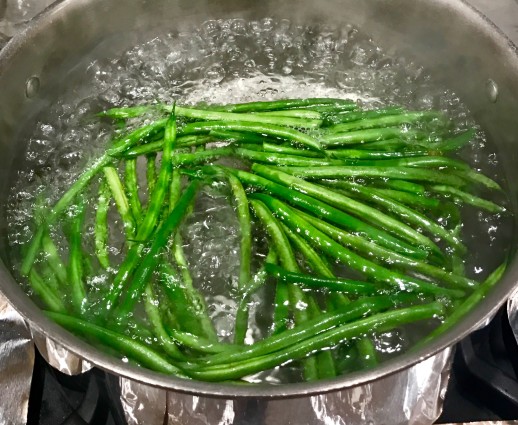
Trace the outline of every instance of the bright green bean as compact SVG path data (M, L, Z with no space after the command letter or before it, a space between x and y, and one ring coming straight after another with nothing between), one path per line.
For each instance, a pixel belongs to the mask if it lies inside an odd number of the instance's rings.
M95 229L94 233L95 253L100 265L105 269L110 268L110 262L108 254L108 214L111 197L110 189L105 179L103 179L99 185L98 196L98 200L96 210Z
M142 208L139 196L138 180L137 171L137 162L135 158L131 159L131 158L125 161L125 180L127 192L127 196L128 202L134 218L139 221L142 213Z
M432 191L443 195L450 196L457 202L468 204L473 206L479 208L486 210L492 213L502 213L507 210L503 207L498 205L493 202L476 196L466 192L460 190L450 186L440 185L436 185L428 188Z
M68 275L70 284L71 300L75 311L80 315L85 314L86 304L86 291L84 281L83 262L82 239L85 214L85 206L82 198L75 208L74 215L72 219L70 234L70 241Z
M106 346L114 349L143 365L153 370L168 374L183 375L178 368L169 362L162 356L146 346L133 340L130 338L107 329L79 319L59 313L45 312L47 316L60 325L77 334L94 339Z

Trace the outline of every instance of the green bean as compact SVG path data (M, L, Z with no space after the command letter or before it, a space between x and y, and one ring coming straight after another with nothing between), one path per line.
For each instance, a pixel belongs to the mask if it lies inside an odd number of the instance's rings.
M409 158L407 157L402 158L384 159L366 159L342 158L343 163L346 165L364 166L385 167L419 167L442 168L449 168L461 170L469 170L469 166L464 162L450 158L439 156L417 156Z
M356 144L353 144L346 149L351 149L367 151L382 151L386 152L403 151L411 151L416 150L423 151L427 151L427 147L420 144L420 140L404 140L400 138L389 138L389 139L373 141L365 143L361 142ZM331 149L327 152L329 152L341 149Z
M137 171L137 164L136 159L128 159L125 163L125 181L126 185L128 202L134 218L138 221L140 218L142 213L142 209L140 200L139 195L138 180Z
M358 353L360 362L362 363L364 369L370 368L376 366L378 362L376 350L372 342L369 338L365 337L363 338L359 338L356 342L356 346Z
M166 327L166 329L171 338L177 342L177 343L197 352L208 354L214 354L234 352L238 351L239 347L235 345L225 344L206 339L194 334L187 332L183 332L177 329L173 329L170 327Z
M84 202L82 198L76 206L72 220L70 234L70 241L68 275L70 286L72 304L76 312L81 315L85 314L86 304L86 291L84 283L82 242L82 238L85 213L85 207Z
M445 320L440 326L435 329L425 338L419 342L418 346L420 347L447 331L457 324L468 312L472 311L474 307L484 299L489 292L500 280L504 274L507 266L507 262L504 262L491 273L482 284L479 285L471 295L461 302Z
M167 355L174 359L185 359L185 356L180 351L174 341L170 338L165 329L162 321L158 307L158 301L156 300L154 292L151 285L149 283L145 290L144 305L147 316L153 328L153 332L157 338L161 347Z
M332 183L333 187L337 187L346 189L348 194L354 194L363 199L381 206L388 211L398 216L403 220L409 223L421 228L434 236L438 237L447 242L452 247L464 254L467 249L459 239L446 229L424 215L390 198L385 196L375 188L368 187L342 181Z
M240 148L236 148L234 152L236 156L253 161L262 162L270 164L290 166L296 166L311 167L316 166L337 165L341 164L341 161L325 159L326 158L314 158L295 155L287 155L279 153L269 152L262 152Z
M202 359L202 365L209 366L221 365L249 360L287 349L297 343L305 340L341 325L361 318L366 315L376 313L388 309L397 305L402 298L401 295L391 296L386 295L371 297L366 297L352 302L346 306L340 307L337 311L330 313L324 313L320 316L312 319L298 326L270 336L253 344L254 345L244 346L241 350L234 353L210 356Z
M207 306L204 298L192 285L192 281L183 280L182 286L172 267L165 262L161 264L160 282L163 289L171 303L174 312L174 316L181 328L188 333L198 336L208 341L217 342L217 337L207 312Z
M45 259L53 273L62 287L63 287L67 284L68 280L66 267L63 262L57 248L52 239L49 233L49 229L47 228L44 233L42 239L42 249L44 253Z
M146 175L148 194L148 198L150 198L152 193L154 192L157 177L156 176L156 163L157 153L151 153L146 155Z
M376 281L385 283L400 290L411 291L416 291L428 294L440 295L440 294L455 298L462 297L465 293L460 290L443 288L433 284L411 277L407 276L380 266L354 253L340 245L296 214L291 208L276 199L264 194L251 194L250 199L258 199L274 212L277 217L284 222L293 230L304 229L300 233L303 237L320 250L330 256L340 261L344 264L358 271L367 277Z
M313 158L325 158L320 152L313 151L306 149L295 148L290 146L280 145L266 142L262 142L262 147L265 152L270 152L289 155L294 155Z
M109 260L107 243L108 239L108 214L111 197L110 189L105 179L103 179L99 185L98 196L98 200L96 210L95 229L94 233L95 245L95 253L100 265L105 269L110 268L110 260Z
M473 206L479 208L486 210L492 213L501 213L506 211L505 208L494 203L471 194L449 186L436 185L428 188L433 191L447 196L451 196L456 202L465 203Z
M169 212L171 212L181 195L182 183L181 173L179 169L176 168L172 170L171 179L169 190Z
M339 226L364 235L381 245L406 255L418 258L426 258L427 252L423 250L413 247L393 237L387 233L364 222L315 198L311 197L259 176L240 170L235 169L231 171L245 184L260 188L297 206Z
M390 189L384 189L376 188L376 191L384 196L392 199L408 206L419 208L426 210L439 208L441 202L437 199L408 192Z
M467 144L475 137L476 133L476 129L470 129L453 137L442 141L433 146L433 150L437 152L445 152L457 150L461 148Z
M328 379L336 377L336 369L334 359L331 351L327 350L321 350L321 351L312 356L305 360L306 363L309 359L313 359L316 363L317 373L317 379ZM312 296L307 297L308 305L307 309L309 314L310 318L320 317L322 313L316 301Z
M304 239L294 232L288 227L281 222L282 229L291 241L298 252L300 252L305 259L311 269L320 275L329 277L333 277L333 274L329 267L326 263L321 257Z
M162 356L146 346L133 340L130 338L102 327L98 326L86 321L62 314L49 312L45 312L47 316L60 325L75 333L98 341L108 347L112 348L133 359L139 363L153 370L168 374L183 375L178 368L169 362Z
M443 314L443 306L438 303L430 303L377 314L373 316L337 327L290 346L284 351L269 354L244 361L215 366L203 367L187 371L191 377L209 381L218 381L239 378L292 361L303 358L309 353L336 345L345 340L356 338L366 333L379 332L385 332L402 325L422 320L430 319Z
M195 109L176 106L176 114L183 117L207 121L214 121L237 122L246 121L251 123L264 124L272 124L278 126L289 126L299 128L318 128L322 123L322 119L310 119L286 117L279 116L263 115L248 113L237 113Z
M86 169L54 206L46 216L46 221L47 225L51 226L76 197L90 181L97 174L106 166L112 162L112 156L117 156L129 149L134 145L156 133L165 125L166 120L159 120L140 128L125 136L113 142L112 146L105 151L105 153L98 158L89 166ZM44 231L43 227L39 227L30 242L20 269L21 276L27 276L39 252L42 237Z
M380 160L398 158L403 158L421 156L428 155L427 151L422 150L410 151L412 150L396 151L379 151L360 149L335 149L326 151L326 153L329 157L339 159L348 159L371 160Z
M322 115L318 112L313 110L301 109L293 109L289 110L267 111L254 112L253 113L261 116L282 117L286 117L306 119L313 120L322 120Z
M256 133L242 132L236 131L214 130L209 131L209 136L210 136L217 140L230 141L236 143L243 143L259 145L269 138L259 133L255 134Z
M319 98L307 98L305 99L287 99L272 101L266 101L252 102L237 104L233 104L217 106L213 109L223 111L239 113L248 112L255 112L274 111L301 108L305 108L323 106L329 106L341 110L342 108L345 110L354 109L357 104L353 101L345 99Z
M336 179L358 177L385 178L404 180L414 180L437 184L444 184L457 187L466 185L460 175L460 173L464 173L465 171L460 172L452 171L446 174L438 170L406 167L389 167L353 166L349 167L345 166L325 166L323 167L315 167L311 168L301 167L286 167L285 171L295 176L299 177L317 179L327 178L328 179ZM458 172L460 176L454 175Z
M234 122L214 121L208 122L196 122L185 125L181 130L182 135L206 133L216 130L221 131L227 131L248 132L286 140L291 143L299 144L308 148L315 150L321 150L320 142L316 139L306 134L291 128L270 124L267 125L254 122L240 121Z
M400 126L404 124L413 124L424 120L429 121L444 121L440 124L444 125L445 118L441 113L434 111L424 111L420 112L407 112L400 114L383 115L373 118L362 119L333 126L328 130L336 133L343 132L348 132L367 129Z
M404 180L390 179L385 179L381 180L377 180L375 184L380 186L395 190L407 192L418 195L425 195L427 189L423 185L413 182Z
M467 182L479 184L493 190L502 191L502 189L498 183L483 174L471 169L464 170L452 170L451 173L454 177L457 177L466 180ZM459 186L446 182L442 182L443 184L451 186Z
M306 194L350 213L358 215L370 221L375 223L384 230L400 237L406 241L419 246L424 246L432 252L441 256L441 251L431 240L407 225L381 212L374 208L321 186L310 183L304 180L283 172L276 168L268 167L258 164L254 164L251 169L261 176Z
M338 291L354 295L374 295L379 289L379 287L366 282L348 279L340 279L317 277L299 273L293 273L272 264L265 264L265 271L269 274L286 283L301 285L311 288L318 289L328 289L334 291Z
M32 288L36 294L41 299L48 309L55 312L65 312L66 310L61 297L58 292L48 285L41 277L38 273L35 268L31 268L29 276L29 281Z
M135 303L140 296L142 291L147 283L159 260L159 254L163 249L167 243L172 233L175 233L196 194L199 185L199 181L193 181L184 192L174 209L156 231L146 254L140 259L140 263L128 283L128 289L118 308L118 313L119 317L126 317L132 309Z
M189 165L203 164L203 163L218 159L221 157L232 157L235 153L235 149L232 147L223 147L221 148L211 149L204 151L200 151L192 153L186 153L178 154L174 155L172 159L172 163L174 167Z
M475 282L465 277L461 274L452 273L428 263L408 258L404 256L359 237L356 235L348 233L310 215L295 209L293 211L313 226L342 245L355 250L364 255L385 263L389 266L395 266L420 273L438 279L454 288L468 289L477 285Z
M234 343L241 343L245 340L249 317L248 304L250 296L263 286L266 280L267 275L264 269L264 263L261 267L249 282L244 290L236 312L234 335ZM274 249L270 248L268 253L265 259L265 263L270 263L277 264L277 255Z
M159 216L167 195L170 183L172 172L172 165L171 161L176 142L176 118L173 112L167 123L164 138L164 145L159 174L155 184L149 187L150 192L147 210L139 226L136 238L140 241L147 240L152 233L157 224ZM154 166L150 173L155 174ZM153 177L150 181L148 178L148 186L151 180L156 181Z
M125 192L117 171L113 166L108 166L103 168L103 171L119 213L122 220L127 239L131 241L135 239L135 233L136 227L135 220L131 212Z
M404 109L400 107L389 107L377 109L362 111L348 111L340 112L334 115L326 116L325 123L329 125L334 125L342 123L374 118L389 115L394 115L403 113Z
M248 199L241 183L237 177L230 173L226 173L235 201L237 214L239 222L241 235L240 246L240 263L239 286L239 290L243 292L251 278L251 272L252 242L252 234L251 223Z
M412 140L418 137L421 133L412 130L408 130L397 127L387 127L385 128L360 130L343 133L339 133L331 132L320 138L321 144L326 148L338 146L359 144L397 138Z
M124 152L123 157L126 158L135 158L142 155L145 155L162 151L163 147L163 138L157 141L144 144L134 147ZM180 148L204 145L214 140L211 136L189 135L185 136L177 137L176 147Z
M287 238L279 224L268 208L267 208L259 201L250 201L254 211L264 224L273 242L273 245L279 257L281 263L288 271L299 272L299 267ZM288 320L286 313L290 305L293 309L293 312L296 325L306 322L309 318L309 314L307 310L307 301L304 293L296 285L287 285L288 291L289 302L285 299L286 293L281 283L281 291L276 293L276 308L274 314L274 331L278 332L282 329L286 328ZM314 357L304 360L304 376L307 381L318 379L318 374L316 360Z
M118 120L123 119L134 118L142 115L156 108L155 106L149 105L141 105L143 106L127 107L123 107L113 108L99 112L96 116L103 117Z
M286 237L279 224L268 209L260 201L249 201L256 216L260 219L272 241L273 246L283 267L289 270L298 270L298 265L292 250ZM288 323L290 306L288 285L281 283L276 287L274 318L273 330L277 333L286 328Z

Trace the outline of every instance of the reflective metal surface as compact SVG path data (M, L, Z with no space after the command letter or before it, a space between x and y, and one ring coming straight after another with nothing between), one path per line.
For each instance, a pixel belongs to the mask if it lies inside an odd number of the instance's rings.
M388 50L396 48L401 54L415 58L447 86L458 92L499 149L509 185L508 190L513 210L517 211L518 147L518 61L515 46L481 15L462 1L438 0L323 0L316 2L307 0L273 1L234 0L220 1L194 0L128 0L121 2L114 0L64 0L46 12L7 45L0 57L0 150L0 257L6 262L5 202L11 178L24 148L17 138L26 121L52 96L59 70L69 68L105 38L119 34L120 49L151 35L195 25L209 19L236 17L259 19L263 17L285 18L306 23L328 22L334 24L342 21L355 22ZM409 367L451 345L485 321L509 295L518 280L518 262L514 259L506 275L493 292L456 327L426 347L403 355L376 368L327 381L277 386L238 386L188 381L162 375L126 364L86 344L48 320L12 279L7 267L0 265L0 289L15 307L29 322L33 329L99 367L140 382L184 392L229 398L242 397L293 397L339 390L372 381ZM499 87L496 102L487 97L487 83L490 78ZM27 81L36 77L40 83L37 92L27 97Z

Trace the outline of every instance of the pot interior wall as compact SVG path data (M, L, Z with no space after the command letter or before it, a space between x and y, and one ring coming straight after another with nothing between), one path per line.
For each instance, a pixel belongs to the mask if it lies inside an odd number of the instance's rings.
M412 58L423 65L441 83L457 92L500 152L513 210L517 210L518 190L516 184L518 180L518 121L515 117L518 110L518 60L512 46L463 3L444 0L321 0L317 2L308 0L264 1L242 0L211 1L207 0L124 0L76 0L63 2L42 16L36 25L30 28L6 48L0 60L0 174L0 256L6 261L7 244L5 216L6 201L12 180L23 158L24 142L20 136L25 128L31 128L31 120L64 85L78 83L61 78L104 40L105 53L122 50L152 36L190 28L210 19L237 17L252 19L271 17L309 24L326 23L336 25L342 22L353 23L375 39L376 43L388 51ZM0 270L0 287L26 315L35 308L4 270ZM30 99L26 95L26 80L36 76L40 84L40 91ZM495 82L499 90L498 101L492 102L487 94L489 78ZM510 277L499 292L503 295L509 292L514 283Z

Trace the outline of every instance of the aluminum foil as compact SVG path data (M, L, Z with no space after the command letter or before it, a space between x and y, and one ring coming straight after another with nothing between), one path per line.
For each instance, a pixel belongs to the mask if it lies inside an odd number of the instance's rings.
M374 424L379 425L432 425L440 415L448 381L452 355L452 349L447 349L442 352L403 372L386 377L373 383L322 395L278 400L236 399L222 399L194 396L164 391L134 382L124 378L120 379L122 405L129 424L208 425L275 425L279 424L336 425Z

